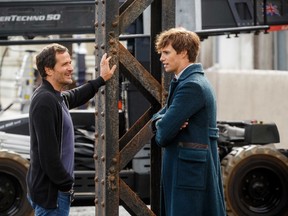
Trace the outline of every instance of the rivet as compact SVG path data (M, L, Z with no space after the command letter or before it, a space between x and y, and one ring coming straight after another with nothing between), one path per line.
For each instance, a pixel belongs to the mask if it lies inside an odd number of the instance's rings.
M105 90L103 89L101 89L101 94L104 94L105 92Z
M101 134L101 138L104 140L105 139L105 135L103 134Z
M105 22L103 20L101 23L102 28L103 27L105 26Z
M115 42L112 38L111 40L110 38L109 43L111 45L115 44Z
M115 167L113 165L109 170L110 173L115 173Z
M104 185L105 183L105 181L103 180L101 180L101 184Z
M111 52L114 56L115 55L117 54L117 50L116 49L112 49Z
M105 48L105 44L102 44L101 47L101 49L104 49Z
M116 21L112 23L113 28L114 27L117 27L118 23L118 21Z
M112 161L113 163L117 163L117 159L115 158L113 158Z
M105 203L103 202L101 202L101 206L104 207L105 205Z
M95 133L95 138L98 138L99 136L99 134L97 133Z
M94 24L95 27L98 27L98 23L97 20Z
M115 33L116 32L112 31L108 33L110 34L109 35L113 38L115 38Z
M94 179L95 182L98 182L99 180L98 176L97 175Z
M93 155L94 160L98 160L98 155L96 154Z
M104 117L105 116L104 112L101 112L101 116Z
M105 160L105 157L103 156L102 155L101 159L104 163Z
M97 197L94 201L95 204L98 204L98 200Z

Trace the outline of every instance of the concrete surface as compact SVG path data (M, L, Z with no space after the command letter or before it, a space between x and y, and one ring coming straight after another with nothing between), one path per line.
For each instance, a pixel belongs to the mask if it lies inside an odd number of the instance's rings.
M88 206L86 207L71 207L70 212L70 216L95 216L95 207ZM130 215L121 205L119 208L119 216L130 216Z

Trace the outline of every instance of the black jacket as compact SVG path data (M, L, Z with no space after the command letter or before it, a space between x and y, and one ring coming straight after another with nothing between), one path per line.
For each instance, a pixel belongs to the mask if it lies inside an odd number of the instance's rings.
M95 80L92 80L85 84L77 88L70 90L61 92L61 95L57 92L49 82L43 79L41 86L33 93L29 111L30 148L30 166L26 177L28 194L35 203L45 208L56 208L58 191L66 191L70 190L74 182L73 177L66 171L61 162L60 156L62 131L62 109L60 104L64 99L66 104L69 109L75 108L84 104L93 97L101 86L105 84L105 82L101 76Z

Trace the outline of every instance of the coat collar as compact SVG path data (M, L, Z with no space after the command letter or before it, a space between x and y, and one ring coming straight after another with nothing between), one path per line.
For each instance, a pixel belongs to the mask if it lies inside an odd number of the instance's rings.
M203 69L202 64L198 63L195 63L191 65L185 69L181 75L178 80L179 81L183 80L195 73L199 73L204 74L204 70Z
M50 83L50 82L45 79L42 79L42 86L44 86L44 87L49 89L51 92L52 90L55 91L53 87Z
M58 99L58 100L62 101L63 99L60 92L55 90L51 84L50 83L50 82L45 79L42 79L42 83L41 84L35 92L36 95L40 90L41 92L41 89L44 89L55 95Z

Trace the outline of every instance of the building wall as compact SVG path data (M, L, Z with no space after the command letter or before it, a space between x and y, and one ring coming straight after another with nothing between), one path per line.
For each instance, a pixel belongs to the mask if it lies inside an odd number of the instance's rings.
M217 98L218 114L218 120L229 121L256 120L268 123L274 122L277 126L280 134L280 143L275 146L288 149L288 116L287 112L288 108L288 102L286 94L288 91L288 73L281 71L255 70L231 70L223 69L217 70L213 69L205 72L211 82L215 90Z
M217 65L219 67L225 69L250 69L273 70L284 70L288 71L288 60L287 62L288 54L288 31L281 31L279 32L271 32L266 34L262 32L257 35L253 34L254 33L246 34L233 35L227 36L226 35L220 36L212 36L202 40L199 61L207 68Z

